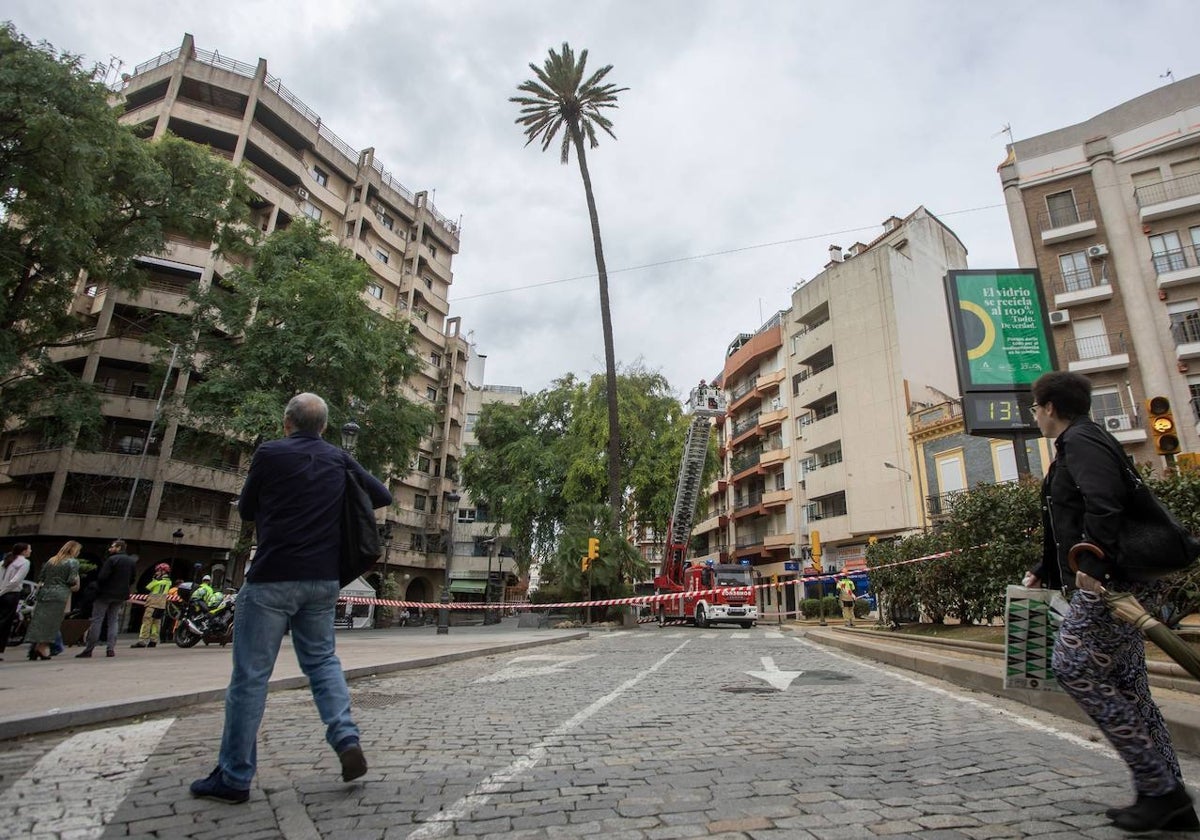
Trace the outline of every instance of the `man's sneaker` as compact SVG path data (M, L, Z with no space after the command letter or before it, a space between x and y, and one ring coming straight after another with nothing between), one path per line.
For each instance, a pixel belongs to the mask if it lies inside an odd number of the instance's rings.
M76 654L76 658L92 658L92 651L89 649Z
M249 791L236 789L224 784L219 766L208 777L194 781L190 786L190 792L194 797L208 799L228 804L241 804L247 802L249 798Z
M147 647L152 648L156 647L158 643L154 641L150 641L147 645Z
M364 775L368 769L366 760L360 745L356 740L337 753L341 765L343 782L349 782Z
M115 657L116 655L115 650L109 648L106 652L106 656L109 657Z
M148 647L148 643L140 641L136 643L129 646L132 648L144 648Z

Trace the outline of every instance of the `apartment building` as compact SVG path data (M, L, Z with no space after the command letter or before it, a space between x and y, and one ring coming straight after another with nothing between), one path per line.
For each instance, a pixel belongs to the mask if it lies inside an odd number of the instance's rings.
M521 586L517 561L509 544L510 526L497 520L494 513L464 492L457 507L455 519L454 546L450 575L450 591L456 601L502 602L526 601L525 587ZM519 386L487 384L485 380L486 356L477 352L473 343L470 348L466 373L465 419L462 442L464 453L477 445L474 429L484 406L495 403L517 405L526 394Z
M835 245L823 272L794 290L789 308L770 318L756 333L739 335L730 345L719 381L729 397L729 412L717 428L723 472L707 489L705 518L694 529L698 559L748 560L759 575L790 579L805 568L817 533L826 570L862 566L869 537L905 533L926 523L920 484L914 482L915 456L907 416L916 405L928 406L958 391L942 279L948 270L966 267L966 249L953 232L922 207L905 218L889 217L880 236L869 243L856 243L845 252Z
M1093 382L1093 417L1116 435L1137 460L1156 460L1147 432L1144 399L1163 395L1171 400L1184 451L1198 452L1200 411L1200 75L1160 87L1079 123L1010 144L1008 159L998 168L1020 266L1040 268L1060 367L1086 374Z
M362 300L384 316L410 321L423 368L406 384L406 396L434 407L438 418L412 462L387 478L397 503L385 513L390 532L384 564L405 578L405 596L432 601L440 590L450 523L446 500L454 491L463 443L468 345L447 304L453 255L459 250L459 226L436 210L425 191L413 192L392 176L369 148L357 152L268 71L264 58L251 65L196 48L189 34L179 47L138 65L123 83L123 121L148 139L169 132L208 147L246 170L255 194L254 219L267 234L302 215L325 224L335 238L368 266L373 278ZM165 558L174 561L176 575L190 577L197 566L238 584L243 570L224 568L240 526L234 505L250 455L245 445L199 434L159 411L160 402L187 392L188 370L168 369L166 382L155 378L152 349L140 339L155 314L185 311L191 287L219 282L232 267L206 243L172 237L164 253L141 258L151 280L138 295L82 283L74 307L84 325L105 341L55 351L55 362L101 389L106 428L99 451L83 451L72 446L49 448L17 431L0 440L0 467L11 481L0 487L0 533L34 542L41 557L53 552L65 538L81 539L87 548L118 535L130 540L145 570Z

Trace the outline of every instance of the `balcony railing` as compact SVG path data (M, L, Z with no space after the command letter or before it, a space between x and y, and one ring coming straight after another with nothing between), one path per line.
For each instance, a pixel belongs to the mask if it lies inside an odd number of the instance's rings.
M736 401L754 389L756 382L756 378L750 377L731 392L731 401Z
M1200 245L1193 245L1159 252L1152 255L1152 263L1157 276L1168 272L1177 271L1200 265Z
M736 474L741 472L760 463L761 457L761 452L757 451L731 460L731 473Z
M1135 189L1135 201L1139 208L1200 194L1200 173L1193 173Z
M927 496L927 510L930 517L940 517L949 515L951 508L954 499L961 495L967 491L960 490L945 493Z
M1079 202L1072 206L1057 208L1039 213L1038 218L1040 230L1045 231L1066 227L1083 222L1093 221L1095 217L1090 202Z
M1200 310L1194 310L1190 312L1172 316L1170 331L1176 345L1200 342Z
M734 423L733 428L733 434L735 438L743 433L755 427L758 423L761 412L756 412L747 417Z
M750 535L737 537L736 542L736 549L744 549L764 542L764 535L758 535L752 534Z
M1098 281L1092 269L1090 267L1069 272L1063 272L1055 286L1055 293L1060 294L1082 291L1102 285L1108 285L1107 278L1102 277Z
M744 496L735 499L734 508L735 511L742 510L760 504L762 500L763 491L757 490L749 493Z
M1102 358L1127 352L1126 343L1122 332L1109 333L1111 334L1084 337L1069 340L1065 342L1064 347L1068 361L1079 361Z
M833 367L834 363L832 359L828 361L816 364L797 374L794 380L797 383L805 381L809 378Z

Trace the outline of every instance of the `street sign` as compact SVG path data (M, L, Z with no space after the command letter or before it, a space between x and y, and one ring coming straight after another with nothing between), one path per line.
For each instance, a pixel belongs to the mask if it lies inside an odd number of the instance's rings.
M751 558L741 558L738 563L743 566L751 566Z
M799 571L799 563L796 561L784 561L784 570L787 571L794 572Z

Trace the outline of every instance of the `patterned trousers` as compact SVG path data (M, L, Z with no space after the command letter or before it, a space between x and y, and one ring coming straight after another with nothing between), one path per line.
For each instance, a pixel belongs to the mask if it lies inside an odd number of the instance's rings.
M1140 795L1162 795L1174 789L1183 780L1180 767L1161 713L1150 694L1146 669L1144 643L1140 632L1114 615L1100 596L1079 589L1072 596L1069 610L1060 627L1052 658L1053 669L1064 689L1094 721L1131 770L1136 792Z

